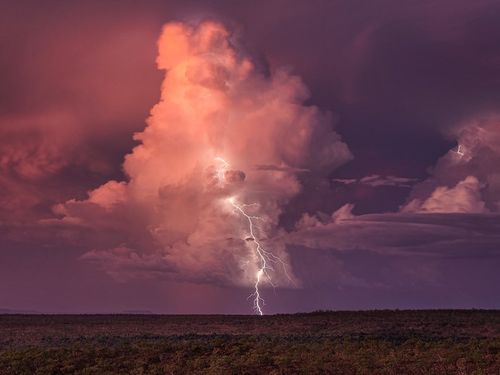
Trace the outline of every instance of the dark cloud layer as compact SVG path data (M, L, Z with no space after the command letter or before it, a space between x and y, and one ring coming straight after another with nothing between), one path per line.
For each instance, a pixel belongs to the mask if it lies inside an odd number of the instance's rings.
M192 278L163 277L172 271L172 264L155 257L146 229L136 224L146 217L141 212L111 212L101 205L108 197L94 196L95 203L83 205L90 192L110 180L125 181L121 162L134 146L133 133L143 131L151 107L159 100L162 75L155 66L157 39L164 23L174 20L196 23L208 17L219 20L233 30L238 51L252 58L257 69L269 79L280 66L300 77L311 93L305 104L319 106L355 157L326 176L309 168L261 163L248 169L262 173L295 173L303 189L284 206L278 223L285 234L291 265L303 288L268 291L272 311L292 311L325 308L440 307L498 307L498 230L500 202L500 120L500 4L493 0L462 1L448 0L403 1L390 0L288 1L282 0L247 2L221 1L63 1L2 1L0 13L0 307L47 311L114 311L141 309L169 312L247 312L246 291L213 281L190 283ZM101 271L103 256L115 267L107 274ZM112 278L124 268L128 268L135 277ZM93 217L92 223L73 222L80 217ZM69 201L70 215L57 205ZM139 262L134 258L146 248L146 256Z

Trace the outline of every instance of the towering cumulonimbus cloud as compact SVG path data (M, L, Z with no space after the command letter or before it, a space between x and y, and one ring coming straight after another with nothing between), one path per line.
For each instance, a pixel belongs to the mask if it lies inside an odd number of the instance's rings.
M432 192L431 196L423 201L416 199L412 200L406 205L402 207L402 212L458 213L482 213L486 212L485 205L481 198L480 189L480 184L477 178L473 176L467 176L464 180L459 182L456 186L449 188L445 186L439 186Z
M500 116L496 114L489 114L470 118L454 127L450 132L450 136L457 141L457 146L450 150L440 158L432 169L428 179L415 186L410 195L408 203L401 208L406 212L454 212L473 213L498 212L500 205L500 173L498 167L500 160Z
M256 236L264 247L285 262L272 268L274 285L288 285L294 278L287 259L285 246L272 241L283 231L278 223L283 207L302 189L298 176L301 172L325 175L352 158L347 146L334 131L330 115L313 106L303 105L309 94L301 79L283 70L277 70L268 75L259 72L250 58L233 45L231 32L220 23L204 22L196 26L180 23L168 23L163 29L159 42L158 67L166 71L159 103L153 107L145 129L134 137L140 143L126 157L123 167L129 181L110 181L90 192L88 199L82 201L72 200L55 207L54 211L61 216L60 222L108 231L107 247L98 244L81 258L98 263L119 279L134 276L163 276L194 281L253 285L259 265L250 248L254 246L245 218L235 212L234 202L244 206L249 215L255 216Z

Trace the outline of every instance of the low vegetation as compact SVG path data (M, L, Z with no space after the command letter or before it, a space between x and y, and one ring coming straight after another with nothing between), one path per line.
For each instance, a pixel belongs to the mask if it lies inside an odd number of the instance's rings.
M500 311L442 311L318 312L309 314L281 315L263 317L233 316L88 315L84 316L6 315L0 316L0 374L326 374L492 374L500 375Z

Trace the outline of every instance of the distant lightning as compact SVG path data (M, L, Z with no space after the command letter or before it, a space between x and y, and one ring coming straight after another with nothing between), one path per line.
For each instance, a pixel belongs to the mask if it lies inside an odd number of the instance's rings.
M456 149L454 149L452 150L455 155L455 156L458 161L467 162L471 159L471 154L469 149L464 146L460 144L458 144Z
M258 262L258 269L255 275L254 292L248 297L253 299L253 303L255 311L258 315L263 315L263 308L265 302L261 295L260 286L264 277L273 286L272 280L268 272L273 270L271 263L279 263L283 266L286 276L290 279L286 269L284 261L272 253L266 250L261 244L255 233L255 221L263 219L258 216L253 216L247 213L246 208L258 204L239 204L234 196L227 198L227 202L233 207L235 211L245 217L248 223L249 237L244 240L251 240L254 245L254 249ZM217 177L220 183L224 183L225 179L225 174L230 164L222 158L218 157L214 159L220 163L221 163L221 167L217 169Z
M214 159L220 163L221 163L221 168L220 166L217 170L217 180L222 184L225 180L225 173L227 170L229 166L229 164L227 161L220 157L217 157Z

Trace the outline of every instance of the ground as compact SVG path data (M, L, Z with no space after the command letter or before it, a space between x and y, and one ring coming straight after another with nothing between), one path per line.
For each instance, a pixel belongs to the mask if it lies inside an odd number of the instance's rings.
M468 310L319 312L305 314L264 316L182 315L173 316L161 315L0 315L0 375L9 374L343 374L468 374L500 374L500 311Z

